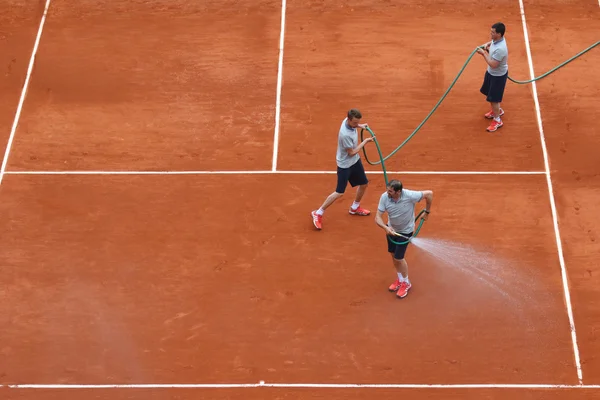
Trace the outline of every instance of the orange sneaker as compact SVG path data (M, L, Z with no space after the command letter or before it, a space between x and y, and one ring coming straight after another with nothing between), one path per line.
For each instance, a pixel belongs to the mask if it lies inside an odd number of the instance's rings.
M391 292L395 292L400 288L401 284L399 280L400 279L396 279L396 281L392 284L389 286L388 290Z
M487 119L493 119L494 116L493 111L494 110L490 110L488 113L484 114L484 117ZM504 110L502 109L500 109L500 117L504 115Z
M321 230L322 228L322 215L319 215L315 212L317 211L312 211L311 214L313 222L314 225L317 230Z
M502 127L503 126L503 122L501 121L492 120L491 124L490 124L486 130L489 132L493 132Z
M396 293L396 296L399 298L403 298L407 296L408 292L411 288L412 287L411 283L407 282L402 282L399 287Z
M359 206L356 210L349 209L349 213L353 215L367 216L370 215L370 211Z

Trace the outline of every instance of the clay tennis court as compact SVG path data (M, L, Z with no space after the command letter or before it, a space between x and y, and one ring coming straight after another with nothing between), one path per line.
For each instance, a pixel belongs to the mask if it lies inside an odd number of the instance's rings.
M504 127L494 133L485 132L488 106L479 91L486 64L475 56L442 105L411 141L385 164L389 178L401 178L406 188L434 191L432 213L419 236L473 247L490 259L476 267L494 277L494 285L440 261L415 245L406 253L413 287L408 297L400 301L386 290L394 277L382 230L369 218L347 215L354 190L326 212L323 231L315 231L309 215L335 187L335 153L338 128L348 108L359 107L387 155L417 127L443 94L476 46L487 41L491 23L506 23L511 78L530 79L529 53L536 77L598 41L600 5L596 0L548 2L525 0L429 2L360 0L340 3L303 0L139 1L7 0L0 15L0 57L6 72L0 78L0 141L4 154L0 188L0 315L0 397L8 399L375 399L406 397L413 399L585 399L600 395L600 269L597 264L600 224L597 123L600 79L594 74L600 51L593 50L534 85L506 84ZM362 205L374 212L385 184L380 165L366 165L371 183ZM36 64L28 68L34 48ZM378 159L373 145L368 156Z

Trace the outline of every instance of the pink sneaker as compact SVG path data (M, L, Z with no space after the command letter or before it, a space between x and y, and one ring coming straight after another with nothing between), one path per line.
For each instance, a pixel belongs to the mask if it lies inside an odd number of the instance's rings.
M411 288L412 287L411 283L403 282L401 282L399 287L396 293L396 296L401 299L407 296L408 292Z
M401 284L399 280L400 279L396 279L396 281L392 284L389 286L388 290L391 292L395 292L400 288Z
M502 127L503 126L503 122L501 121L492 120L491 124L490 124L486 130L489 132L493 132Z
M314 225L317 230L321 230L322 228L322 215L319 215L315 212L317 211L312 211L311 214L313 222Z
M349 213L353 215L367 216L370 215L370 211L359 206L356 210L349 209Z

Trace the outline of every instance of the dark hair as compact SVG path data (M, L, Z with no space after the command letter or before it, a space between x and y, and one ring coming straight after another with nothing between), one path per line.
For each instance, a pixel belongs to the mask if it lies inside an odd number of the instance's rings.
M497 34L498 33L502 35L500 36L504 36L506 29L505 25L503 23L499 22L492 25L493 30L494 28Z
M393 190L397 192L402 190L403 188L403 184L398 180L394 179L389 182L388 187L392 188Z
M349 110L347 115L348 119L352 120L353 119L361 119L362 117L362 115L358 109L357 109L354 108Z

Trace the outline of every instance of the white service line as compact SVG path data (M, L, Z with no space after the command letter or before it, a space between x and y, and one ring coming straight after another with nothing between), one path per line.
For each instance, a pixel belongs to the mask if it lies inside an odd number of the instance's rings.
M339 383L335 384L321 383L267 383L261 381L257 383L217 384L8 384L0 385L0 389L94 389L214 389L237 388L310 388L324 389L328 388L339 389L353 388L374 389L588 389L600 389L600 385L579 385L557 384L495 384L491 383L485 384L347 384Z
M282 0L281 19L281 26L279 46L279 56L278 65L277 84L276 105L275 116L274 139L273 147L272 170L276 172L277 166L279 139L281 104L282 77L283 69L283 57L284 53L285 31L286 7L286 0Z
M336 171L306 171L280 170L276 171L270 170L236 170L206 171L202 170L196 171L98 171L83 171L6 171L5 174L10 175L247 175L284 175L288 174L303 175L325 175L336 174ZM490 175L545 175L546 171L385 171L389 175ZM381 175L384 171L366 171L367 174Z
M575 364L578 378L580 383L583 381L582 370L575 326L571 302L568 280L563 252L562 243L558 223L558 219L550 170L549 159L546 144L538 96L537 91L536 82L532 82L532 91L543 154L546 176L555 235L561 271L562 280L567 312L569 320ZM519 0L520 10L524 34L524 38L530 73L530 79L534 79L535 75L529 41L528 32L524 9L523 0Z
M386 174L391 175L541 175L545 174L545 171L386 171ZM289 171L280 170L273 173L290 174L336 174L336 171ZM364 171L368 174L383 174L383 171Z
M16 113L11 130L0 171L0 185L1 185L8 161L9 156L23 106L35 60L35 58L40 41L51 0L46 0L44 11L41 19L36 38L30 59L25 81L23 86Z

